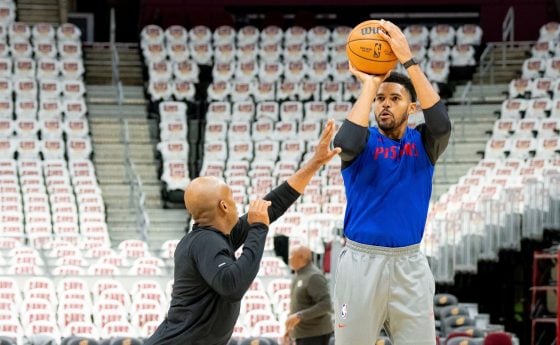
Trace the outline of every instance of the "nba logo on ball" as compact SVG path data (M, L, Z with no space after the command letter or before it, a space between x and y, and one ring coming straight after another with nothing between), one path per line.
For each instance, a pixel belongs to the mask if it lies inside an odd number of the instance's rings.
M381 56L381 52L382 46L380 43L375 43L374 45L374 49L373 54L374 58L379 58Z
M341 317L342 319L346 319L347 315L347 304L343 303L345 304L342 304L341 313Z

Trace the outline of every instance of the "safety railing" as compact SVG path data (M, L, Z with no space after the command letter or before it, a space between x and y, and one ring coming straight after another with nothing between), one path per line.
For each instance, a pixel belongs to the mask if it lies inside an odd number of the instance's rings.
M123 86L120 77L119 67L120 63L118 49L115 39L116 31L116 24L114 7L110 13L110 41L112 61L112 85L115 90L118 111L121 127L121 139L123 146L125 161L125 180L129 187L129 209L135 216L135 226L142 240L147 241L150 223L148 215L145 209L145 194L143 191L141 178L137 173L131 158L130 149L130 134L128 120L124 117L122 108L124 101L124 97Z
M548 190L548 204L547 211L544 216L544 226L549 228L560 229L560 174L545 174L544 179L544 187L547 192Z
M515 15L513 6L510 6L507 12L503 22L502 25L502 42L508 42L506 41L513 42L514 40L514 31L515 21L514 23Z
M460 136L461 140L465 140L465 134L466 118L472 118L473 113L472 104L472 82L468 81L464 88L462 93L460 97L460 104L462 109L461 114L461 118L462 124L460 130ZM456 130L456 126L455 127Z
M67 0L58 0L59 18L59 23L66 23L68 20L68 7L69 5Z
M483 91L482 85L485 84L486 78L488 78L490 84L494 84L495 79L494 78L494 67L495 63L494 52L495 43L491 42L487 44L487 45L480 57L479 66L479 78L480 90L481 94L480 95L482 99L483 95Z
M143 191L143 186L141 178L136 172L135 166L130 157L126 157L126 164L127 182L130 186L129 193L129 208L135 216L135 226L139 233L140 239L147 241L148 239L148 232L150 224L149 218L145 208L145 194Z

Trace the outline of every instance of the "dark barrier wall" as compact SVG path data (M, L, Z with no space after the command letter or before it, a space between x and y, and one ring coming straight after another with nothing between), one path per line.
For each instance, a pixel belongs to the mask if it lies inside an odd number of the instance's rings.
M348 0L344 1L322 0L239 0L235 1L221 0L144 0L140 2L139 28L151 23L155 23L165 27L176 24L188 27L200 24L204 24L213 27L225 24L234 25L232 13L252 12L256 9L266 14L265 23L282 24L282 14L287 12L299 14L302 18L313 19L313 13L354 13L349 24L368 19L369 12L384 13L444 12L453 13L460 13L466 11L471 11L480 13L479 24L483 28L486 41L497 41L501 40L503 20L509 7L514 5L515 13L515 40L535 40L538 36L538 31L542 24L552 20L558 20L558 14L553 0L424 0L420 1L402 0ZM451 20L442 18L442 22Z

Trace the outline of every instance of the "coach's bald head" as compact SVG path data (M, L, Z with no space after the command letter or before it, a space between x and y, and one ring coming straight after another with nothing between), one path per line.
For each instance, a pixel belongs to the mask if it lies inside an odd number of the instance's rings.
M237 210L233 197L231 189L224 181L215 177L203 176L195 179L191 181L185 190L184 197L185 206L193 218L195 224L202 226L211 226L219 230L225 234L229 234L238 219Z
M291 249L290 248L289 264L291 268L295 271L297 271L306 266L310 263L312 258L312 254L311 250L307 247L302 245L298 245Z

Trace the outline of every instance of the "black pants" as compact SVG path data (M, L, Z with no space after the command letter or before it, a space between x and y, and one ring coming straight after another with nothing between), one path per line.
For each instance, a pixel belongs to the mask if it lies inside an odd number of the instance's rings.
M332 334L333 333L319 336L311 337L296 339L296 345L328 345L329 343L329 339L331 338Z

